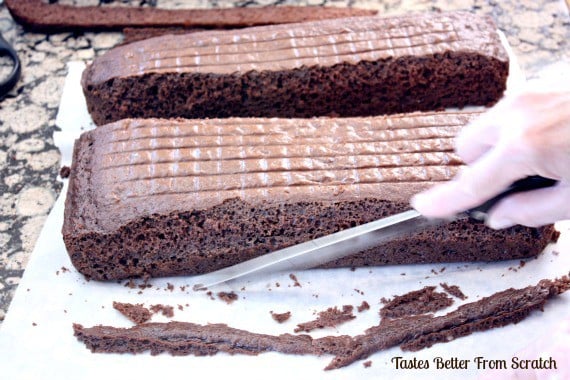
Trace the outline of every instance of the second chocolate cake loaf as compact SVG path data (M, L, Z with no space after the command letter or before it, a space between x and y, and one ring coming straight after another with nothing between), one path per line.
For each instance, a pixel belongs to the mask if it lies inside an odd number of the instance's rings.
M158 276L199 274L225 267L269 252L406 210L410 196L435 183L451 179L462 163L453 153L453 135L478 113L466 112L420 113L371 118L261 119L236 118L199 120L138 119L115 122L85 133L76 141L65 209L63 232L64 240L74 266L88 277L100 280L121 279L142 275ZM462 220L397 239L378 247L326 264L331 267L483 260L488 261L529 257L537 254L557 235L552 226L537 229L518 226L500 231L491 230L480 224Z
M213 31L157 37L114 48L96 59L84 72L82 83L89 111L97 125L125 118L152 117L208 118L237 116L253 117L362 116L432 110L470 105L491 105L501 97L505 89L508 72L508 58L492 20L465 12L454 12L402 16L389 18L371 17L358 17L292 24L257 27L231 31Z

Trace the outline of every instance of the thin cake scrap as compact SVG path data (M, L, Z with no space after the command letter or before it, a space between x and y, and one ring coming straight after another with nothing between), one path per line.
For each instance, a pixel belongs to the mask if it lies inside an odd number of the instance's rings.
M347 366L357 361L366 359L376 352L399 345L403 350L415 351L477 332L523 321L533 310L543 310L548 300L570 289L570 278L565 276L554 280L544 279L536 284L519 289L510 288L473 302L465 304L442 316L435 316L431 314L407 315L393 319L382 319L379 325L367 329L364 334L354 336L342 335L314 339L308 335L283 334L278 336L257 333L233 328L223 324L200 325L188 322L144 323L128 328L105 326L84 327L80 324L73 324L75 336L93 352L106 353L139 353L150 351L153 356L166 351L173 355L213 355L220 351L236 354L256 355L263 352L274 351L288 354L309 355L335 355L324 370L331 370Z

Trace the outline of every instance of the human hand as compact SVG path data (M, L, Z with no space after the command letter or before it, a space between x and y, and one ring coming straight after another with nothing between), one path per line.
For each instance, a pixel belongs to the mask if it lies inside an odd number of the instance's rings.
M456 141L456 152L467 165L453 180L416 195L412 200L412 206L425 216L446 218L481 204L504 190L512 183L527 176L536 175L558 180L558 184L553 187L511 195L498 203L489 213L486 223L493 228L504 228L517 224L535 227L570 218L570 86L560 85L556 89L544 83L542 88L534 83L523 92L507 97L468 126L463 129Z

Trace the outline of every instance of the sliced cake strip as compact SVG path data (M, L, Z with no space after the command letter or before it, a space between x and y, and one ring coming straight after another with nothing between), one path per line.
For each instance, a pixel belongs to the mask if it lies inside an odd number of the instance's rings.
M205 118L238 116L247 117L363 116L479 105L493 104L503 95L508 73L508 58L492 20L465 12L409 15L389 18L369 16L257 27L228 31L210 31L157 37L114 48L94 60L84 73L82 83L90 113L97 125L130 117L167 117Z

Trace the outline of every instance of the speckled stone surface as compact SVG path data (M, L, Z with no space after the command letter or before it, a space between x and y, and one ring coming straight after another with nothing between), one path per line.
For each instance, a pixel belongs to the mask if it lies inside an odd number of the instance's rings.
M90 60L121 41L122 33L64 33L49 35L27 32L13 21L2 0L0 0L0 32L17 50L22 61L22 77L17 85L4 100L0 101L0 323L3 319L45 220L62 188L58 172L60 168L60 155L53 142L53 132L57 130L55 118L66 72L66 62L73 60ZM570 21L567 2L563 0L450 0L270 0L195 0L191 1L159 0L119 0L119 5L129 4L170 8L194 7L199 8L267 5L271 4L348 6L379 9L382 16L418 11L456 10L460 9L491 15L506 35L525 73L530 77L546 65L561 60L570 61ZM110 0L59 0L64 4L114 6L107 4ZM6 61L0 58L0 75L5 69Z

